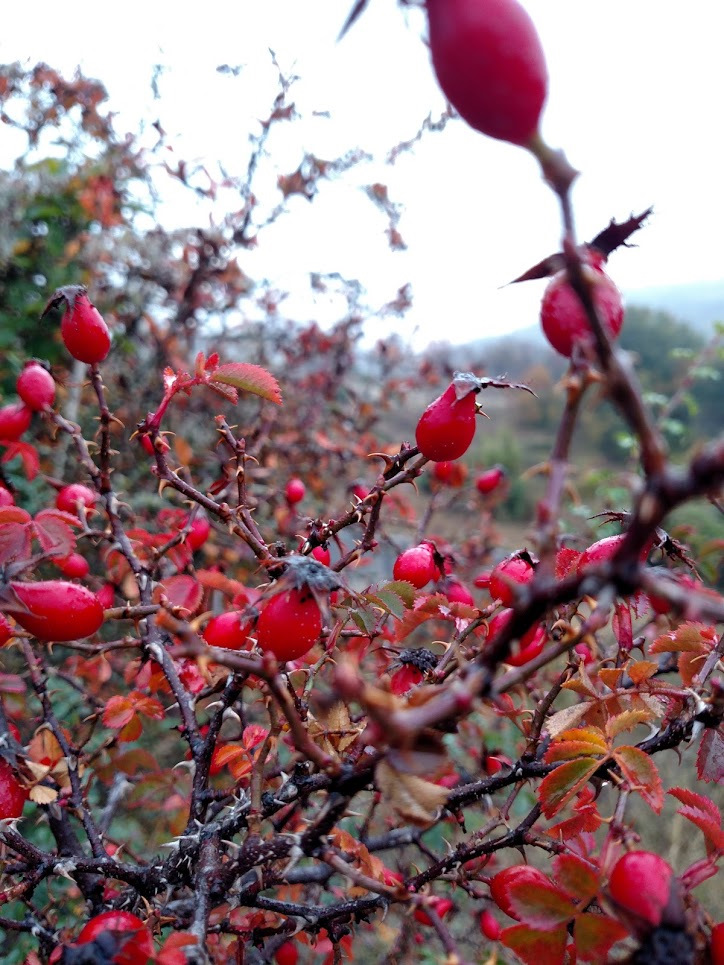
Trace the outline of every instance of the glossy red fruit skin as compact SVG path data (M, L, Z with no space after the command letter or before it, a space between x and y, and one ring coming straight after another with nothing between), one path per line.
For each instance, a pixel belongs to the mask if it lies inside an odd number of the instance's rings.
M559 272L550 281L544 293L540 314L541 323L545 336L554 349L562 355L570 359L575 345L593 341L593 335L584 309L578 297L569 284L565 272ZM606 330L612 339L617 338L623 325L624 313L622 297L613 281L604 273L586 266L584 270L592 283L594 302Z
M502 931L502 927L490 910L487 909L480 913L480 929L482 934L491 941L497 941Z
M75 483L64 487L58 491L56 498L56 508L75 515L79 514L77 505L79 502L87 509L92 507L98 498L96 492L83 484Z
M277 949L274 956L276 965L296 965L298 958L298 954L297 943L288 940Z
M9 490L2 486L0 486L0 508L3 508L15 505L15 500L12 494Z
M711 933L710 948L711 965L724 965L724 921L713 926Z
M187 544L194 552L201 548L207 540L211 531L211 525L205 514L198 514L192 524L186 539Z
M90 568L88 561L79 553L71 553L69 556L54 560L55 564L66 577L73 579L81 579L88 575Z
M514 557L505 560L498 564L492 571L490 576L489 591L492 598L501 600L505 607L511 607L515 602L515 585L525 585L533 579L535 571L532 565L520 557Z
M28 790L19 783L7 761L0 759L0 820L20 818L25 802L28 798L29 794ZM16 741L20 742L20 734L16 726L11 721L8 726L10 732Z
M453 907L453 903L451 899L434 896L430 897L430 904L432 908L440 918L444 918ZM424 925L433 925L429 916L423 908L417 908L414 913L414 919Z
M115 601L115 588L114 584L110 582L106 582L97 592L97 598L104 610L112 608Z
M308 590L292 589L273 595L264 605L258 619L255 633L259 647L263 650L272 652L280 661L296 660L306 654L318 640L322 629L322 616L316 601Z
M619 534L613 536L605 537L590 545L581 555L578 561L577 570L580 575L588 567L601 564L611 559L619 549L624 539L625 534Z
M541 624L535 624L521 638L516 649L511 651L505 659L505 662L512 666L522 666L539 655L543 650L547 637L545 627ZM513 615L513 609L504 609L495 615L488 625L488 640L493 640L504 628L509 622Z
M127 911L108 911L92 918L82 929L75 943L80 946L93 942L105 931L122 935L127 934L129 938L119 943L120 949L112 959L119 965L144 965L154 956L155 952L152 936L150 931L139 918Z
M471 391L461 399L457 398L455 386L451 384L442 395L432 402L424 412L416 427L416 442L421 453L428 459L438 462L458 459L466 452L473 440L476 426L475 416L476 394Z
M76 359L87 364L95 364L103 361L109 353L111 343L109 331L104 319L85 294L79 294L74 301L73 307L66 310L61 322L61 336L68 351Z
M52 405L55 397L55 383L50 373L41 365L36 362L28 362L16 381L16 389L21 400L32 410L39 411L43 409L45 405Z
M10 584L19 600L27 607L29 612L14 612L13 617L17 623L40 640L60 642L81 639L93 635L100 627L103 621L103 607L94 593L80 584L52 580Z
M395 580L405 581L420 589L438 576L438 570L435 564L432 548L426 542L405 551L397 557L393 569L393 576Z
M429 23L429 37L433 66L442 90L455 109L475 129L489 136L519 145L526 145L536 132L547 92L547 71L543 51L535 28L528 14L516 0L427 0Z
M617 904L627 911L643 919L653 926L659 925L668 902L673 871L668 863L657 854L644 851L633 851L624 855L617 861L610 874L608 888L609 894Z
M505 476L504 470L500 467L494 467L478 475L475 482L476 488L482 495L486 495L494 491L500 484Z
M298 478L293 478L288 481L285 490L285 498L290 505L294 505L300 502L304 499L306 492L306 488L302 480Z
M0 440L7 441L14 441L19 439L30 427L33 411L22 402L16 402L3 406L0 410Z
M252 622L248 620L244 621L240 612L231 610L213 617L206 626L202 636L209 645L232 650L241 650L247 646L249 634L252 630Z
M520 920L518 915L514 911L511 904L508 889L509 885L514 882L541 885L550 885L549 879L543 872L535 868L525 865L520 865L504 869L496 874L490 881L490 893L493 900L504 913L515 920Z
M321 546L313 548L310 555L319 562L326 566L329 566L331 562L331 554L329 548Z
M457 602L471 606L475 606L475 601L472 595L465 585L456 579L452 578L448 578L440 585L439 589L447 598L451 602Z

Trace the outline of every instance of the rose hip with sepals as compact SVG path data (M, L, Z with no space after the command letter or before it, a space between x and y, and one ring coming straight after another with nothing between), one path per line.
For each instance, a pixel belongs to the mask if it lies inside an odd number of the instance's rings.
M55 383L51 374L39 363L34 360L26 363L16 382L16 390L21 400L31 409L35 411L40 411L47 405L51 405L55 397Z
M115 940L115 951L111 960L118 965L145 965L156 954L151 933L147 926L136 916L126 911L111 910L95 916L84 926L75 942L76 947L95 943L105 950L114 947L102 941L109 936Z
M445 392L431 403L422 415L416 427L416 441L421 454L427 458L436 462L458 459L467 451L474 437L476 425L476 396L480 389L480 381L471 373L463 373L457 372Z
M537 132L540 116L547 94L547 71L543 51L535 28L528 14L516 0L427 0L430 48L434 70L444 94L461 116L475 129L489 136L519 145L527 145Z
M32 417L32 410L22 402L14 402L0 408L0 441L16 441L29 429Z
M102 316L88 298L87 289L83 286L64 286L53 293L44 310L41 317L45 316L51 309L64 303L66 309L61 322L61 336L68 351L76 359L87 364L95 364L104 360L109 353L111 342L108 328Z

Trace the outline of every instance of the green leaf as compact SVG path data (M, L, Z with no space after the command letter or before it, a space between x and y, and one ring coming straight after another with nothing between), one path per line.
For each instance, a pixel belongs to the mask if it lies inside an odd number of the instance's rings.
M573 918L577 909L568 895L551 883L545 882L536 883L525 880L517 881L511 880L508 885L508 897L512 909L520 920L532 928L546 931L550 931Z
M597 874L584 860L575 855L569 854L564 854L553 857L553 875L557 884L571 897L584 904L588 903L598 890L599 883Z
M252 393L270 401L280 405L282 401L281 392L277 381L268 371L260 366L250 363L237 363L224 364L218 367L210 378L210 382L217 382L231 386L238 390Z

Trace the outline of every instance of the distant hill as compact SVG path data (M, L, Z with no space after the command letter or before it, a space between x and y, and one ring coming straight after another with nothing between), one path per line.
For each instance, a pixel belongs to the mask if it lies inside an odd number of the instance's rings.
M724 280L718 281L638 289L628 293L626 300L627 305L633 305L666 311L683 321L688 323L699 332L705 335L711 332L714 321L724 321Z

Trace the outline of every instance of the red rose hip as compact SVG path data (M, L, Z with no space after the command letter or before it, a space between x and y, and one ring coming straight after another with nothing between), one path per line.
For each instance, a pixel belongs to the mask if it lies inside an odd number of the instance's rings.
M427 458L436 462L440 462L457 459L467 451L474 437L476 425L476 383L474 376L463 375L453 381L443 394L429 405L420 419L416 428L416 441L421 454Z
M319 638L322 627L322 616L318 605L311 592L305 588L299 589L293 588L270 597L261 609L256 628L256 636L259 647L263 650L272 652L280 661L288 661L298 659L308 652Z
M470 126L489 136L525 146L536 134L547 91L547 71L543 51L535 28L528 14L516 0L427 0L430 50L434 69L443 92L452 105Z
M66 486L59 490L56 499L56 508L63 511L76 515L78 515L78 504L80 503L87 509L91 508L98 498L96 492L83 484L77 483Z
M439 572L435 563L432 547L426 542L405 551L396 559L393 569L394 580L406 581L419 589L438 576Z
M576 345L593 341L593 335L588 318L579 298L570 285L565 272L558 272L549 283L544 293L540 315L543 332L554 349L565 357L570 357ZM610 338L615 339L619 334L623 324L624 312L621 295L613 281L605 273L586 266L584 270L592 286L594 304Z
M55 383L51 375L43 366L36 362L28 362L16 381L16 389L21 400L32 410L39 411L43 409L45 405L51 405L55 397Z
M86 292L83 290L68 300L66 311L61 322L61 336L68 351L76 359L87 364L95 364L105 360L110 350L111 341L108 328L102 316L88 298Z
M3 406L0 410L0 441L14 441L19 439L30 427L33 411L20 401Z
M94 634L102 625L104 613L103 608L96 595L83 585L57 580L33 582L15 582L10 584L20 602L27 608L25 612L13 611L13 617L17 623L40 640L61 642L85 638Z

